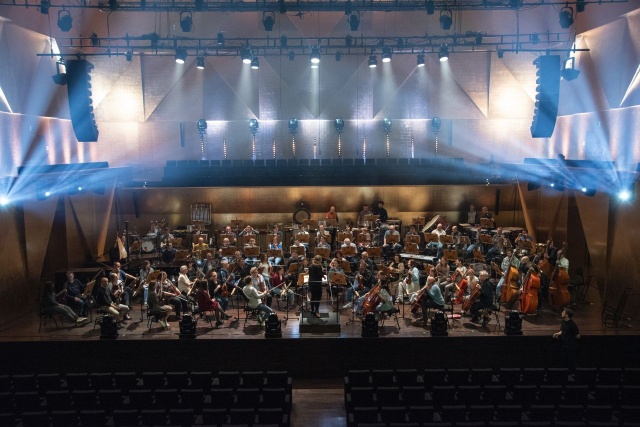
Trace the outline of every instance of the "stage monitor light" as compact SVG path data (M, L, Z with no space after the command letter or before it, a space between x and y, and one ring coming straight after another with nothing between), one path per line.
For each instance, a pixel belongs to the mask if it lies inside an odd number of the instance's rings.
M573 9L567 5L560 10L559 15L559 21L560 25L563 29L567 29L571 27L572 26L574 22L573 13Z
M288 40L286 35L284 33L280 38L280 45L282 48L286 48Z
M379 335L379 329L378 322L376 319L376 313L372 312L368 312L365 318L362 323L361 336L365 338L377 338Z
M387 63L391 61L392 55L392 48L389 46L384 46L382 49L382 61L383 63Z
M425 3L425 7L428 15L433 15L435 12L435 2L432 0L426 0Z
M432 319L431 318L430 336L448 336L448 332L447 330L448 324L446 314L441 310L437 310Z
M295 59L295 53L294 51L290 51L288 55L289 62L290 61L294 61Z
M197 58L197 69L203 70L205 67L205 58L201 56L200 56L198 57Z
M348 34L345 38L345 45L349 47L353 45L353 38L352 36Z
M444 62L448 61L449 57L449 53L448 46L446 45L444 45L440 47L438 56L440 62Z
M505 335L512 336L518 336L522 335L522 319L518 310L513 310L507 314L509 315L505 315L505 326L504 331Z
M278 318L277 313L271 312L265 324L265 338L281 338L282 336L281 322Z
M388 134L389 133L391 132L392 126L392 122L390 118L386 118L386 117L382 120L382 124L384 132Z
M186 60L187 56L187 52L185 48L177 48L176 51L175 58L175 62L178 64L184 64Z
M73 23L73 19L69 11L65 9L63 9L58 12L58 17L57 24L60 30L64 32L67 32L71 30Z
M263 13L263 17L262 22L265 31L270 32L273 30L273 27L275 23L275 12L266 11L264 12Z
M180 26L183 32L191 32L193 27L193 20L192 13L188 11L182 11L180 14Z
M417 55L417 66L420 67L424 67L425 65L425 57L424 53L421 53Z
M353 10L352 1L350 0L346 0L345 5L345 15L351 15Z
M40 13L45 15L49 14L50 2L49 0L41 0L40 7Z
M195 339L197 334L196 333L197 323L195 319L189 314L184 314L179 322L179 327L180 331L179 336L180 339Z
M278 0L278 9L280 14L286 14L287 12L287 8L285 2L285 0Z
M320 48L317 46L313 46L311 49L310 62L313 64L319 64L320 60Z
M259 63L259 58L256 56L254 56L251 62L251 68L254 69L259 69L260 64Z
M113 318L112 314L106 314L102 317L102 321L100 323L100 340L115 340L118 336L118 325L117 320Z
M288 125L290 133L294 134L297 132L298 126L298 121L296 118L292 118L290 119L289 120Z
M445 9L440 12L440 19L439 17L440 27L444 30L450 30L451 26L453 22L452 15L452 11L447 9Z
M536 33L530 35L530 42L535 45L539 43L539 35Z
M247 45L246 45L242 47L241 58L243 63L246 64L251 64L252 58L251 47Z
M225 37L223 32L221 30L217 35L217 42L218 46L224 46L225 42Z
M357 31L359 27L360 23L360 17L359 13L351 13L353 14L349 15L348 21L350 29L350 31Z
M253 134L254 135L258 132L259 128L259 124L258 120L254 118L249 120L249 129L252 135Z
M91 32L90 37L89 35L91 45L94 47L96 47L100 45L100 40L98 36L95 32Z
M504 50L500 49L497 50L497 55L499 59L502 59L504 56Z
M368 63L369 68L376 68L377 66L377 58L375 54L371 54L373 55L370 55Z
M632 195L631 191L627 189L622 189L624 190L619 191L617 195L618 199L623 202L626 202L630 200Z
M204 119L199 119L197 122L197 128L199 132L200 133L204 133L206 130L208 126L206 120Z
M133 51L134 50L130 49L125 53L125 57L127 62L131 62L133 57Z
M344 129L345 122L344 121L342 118L336 118L334 124L336 130L338 134L342 133L342 132Z

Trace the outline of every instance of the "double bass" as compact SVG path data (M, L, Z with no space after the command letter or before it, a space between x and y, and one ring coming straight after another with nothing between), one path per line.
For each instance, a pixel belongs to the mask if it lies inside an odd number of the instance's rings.
M526 314L532 314L536 312L538 307L538 291L540 287L540 278L538 273L534 268L530 268L525 277L523 288L519 301L519 311Z
M551 283L549 287L549 303L555 308L560 309L568 305L570 301L570 293L568 289L569 275L566 269L556 266L551 277Z
M367 294L364 299L362 303L362 315L365 316L370 312L376 309L375 308L381 301L379 294L381 288L381 284L379 283L373 287Z
M510 304L517 298L520 286L518 285L519 273L518 268L512 265L512 261L515 254L515 250L509 261L509 267L506 273L505 278L505 285L502 290L500 298L500 302Z

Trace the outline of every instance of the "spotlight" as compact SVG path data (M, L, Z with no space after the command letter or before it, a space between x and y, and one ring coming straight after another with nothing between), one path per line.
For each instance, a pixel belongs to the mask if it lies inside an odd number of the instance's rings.
M445 9L440 12L440 19L439 17L440 27L444 30L449 30L451 27L453 21L452 17L452 13L451 10Z
M441 126L441 119L438 117L434 117L432 120L431 126L433 131L436 132L437 132L440 130Z
M497 52L498 59L499 57L501 60L504 56L504 51L502 49L498 49Z
M115 320L111 314L104 315L100 324L100 340L115 340L118 336L118 330L117 332L118 327L116 319Z
M340 53L339 51L335 53L335 59L337 62L341 61L341 55L342 57L341 51Z
M133 57L133 53L132 49L130 49L125 53L125 57L127 62L131 62Z
M480 45L483 44L483 35L480 33L478 33L475 38L475 41L476 45Z
M353 38L352 36L348 34L345 39L345 45L349 47L353 45Z
M581 191L584 195L588 197L594 197L597 191L595 188L587 187L583 187L582 186Z
M197 122L197 128L199 132L199 133L204 134L207 128L207 123L205 119L199 119Z
M64 62L60 60L56 62L56 74L53 75L52 78L55 84L60 85L66 85L67 83L67 79L66 68Z
M629 189L624 189L620 191L619 191L617 195L618 199L623 202L626 202L630 200L631 198L631 191L627 190Z
M280 38L280 44L282 48L286 48L287 46L287 37L284 33Z
M432 0L426 0L425 3L425 7L428 15L433 15L435 12L435 2Z
M187 52L185 48L176 48L175 61L178 64L184 64L185 61L187 57Z
M575 69L575 57L571 57L565 61L565 65L561 73L561 77L568 81L576 79L580 75L580 70Z
M251 50L250 46L247 45L242 47L241 58L243 63L246 64L251 64L252 56Z
M563 29L567 29L571 27L572 26L574 22L573 13L573 8L569 7L567 2L567 5L561 9L560 13L559 14L559 21L560 25Z
M291 118L288 123L288 125L290 133L294 134L297 132L298 126L298 120L295 118Z
M180 331L179 336L180 339L196 339L196 331L197 323L194 319L191 314L185 314L179 322L179 327Z
M118 0L108 0L109 9L112 11L114 11L118 9L119 7L119 3L116 1Z
M530 35L530 42L535 45L539 43L539 35L536 33Z
M202 11L204 8L204 0L195 0L195 10L198 11Z
M359 27L360 22L360 18L359 14L355 13L350 14L348 20L350 31L357 31Z
M295 53L294 51L290 51L288 55L288 59L291 61L294 61L295 59Z
M188 11L182 11L180 14L180 26L183 32L190 32L192 31L193 23L192 13Z
M376 314L372 312L368 312L366 316L362 323L361 336L367 338L376 338L379 336L378 329L378 322L376 319Z
M425 65L425 57L424 53L421 53L417 55L417 66L420 67L424 67Z
M317 68L317 64L319 64L320 60L320 56L319 47L314 45L311 49L311 51L310 60L312 64L312 68L313 68ZM314 67L314 63L316 66Z
M100 40L98 36L95 32L93 32L89 35L91 45L95 47L100 45Z
M205 66L205 58L202 56L198 56L197 59L197 68L201 70L204 70Z
M368 64L369 68L376 68L377 66L377 59L375 54L371 54L369 58Z
M392 50L391 47L387 46L384 46L382 50L382 61L383 63L387 63L391 61L392 54Z
M447 325L447 319L445 315L444 311L438 309L431 320L430 336L448 336Z
M336 130L338 134L341 134L344 128L344 120L341 118L337 118L336 120L335 118L334 125Z
M259 127L259 123L257 119L254 118L249 120L249 129L251 133L251 134L255 135L258 131Z
M251 68L254 69L259 69L259 58L256 56L254 56L251 62Z
M444 62L448 61L449 57L448 45L444 45L440 47L438 56L440 62Z
M576 3L576 12L579 13L584 12L585 10L586 5L585 0L577 0Z
M265 338L282 338L281 322L278 318L277 313L270 313L265 326Z
M49 14L50 1L48 0L41 0L40 6L40 10L41 14L45 14L45 15Z
M63 9L58 12L58 17L57 24L60 30L64 32L68 32L72 28L73 20L69 11L65 9Z
M351 0L347 0L345 3L345 15L351 15L352 13L352 2Z
M552 181L549 186L555 190L561 192L563 192L565 188L564 189L564 184L559 180L555 181Z
M1 196L0 199L0 206L7 206L10 202L9 198L6 196Z
M262 21L264 28L265 31L269 32L273 30L273 28L275 21L275 14L274 12L266 11L267 12L263 12L263 17Z
M392 124L392 122L390 118L384 118L382 122L384 132L388 134L389 133L391 132Z
M285 0L278 0L278 5L279 13L282 14L286 14L287 10L286 3L285 5Z
M224 33L220 31L217 35L217 42L218 46L224 46L225 42L225 38Z
M505 315L505 326L504 330L505 334L511 336L522 335L522 320L518 311L519 310L513 310L507 315Z

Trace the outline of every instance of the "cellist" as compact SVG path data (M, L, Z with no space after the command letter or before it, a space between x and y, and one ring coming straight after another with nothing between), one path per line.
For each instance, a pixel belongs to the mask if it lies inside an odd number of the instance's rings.
M426 283L423 289L427 298L423 298L422 305L422 322L425 326L427 323L427 313L429 308L434 308L438 310L443 310L445 302L439 287L436 283L436 278L430 275L427 279Z
M489 274L486 270L482 270L479 275L481 290L480 296L473 304L469 310L472 316L471 322L479 322L479 312L481 309L488 308L493 306L493 286L489 278Z

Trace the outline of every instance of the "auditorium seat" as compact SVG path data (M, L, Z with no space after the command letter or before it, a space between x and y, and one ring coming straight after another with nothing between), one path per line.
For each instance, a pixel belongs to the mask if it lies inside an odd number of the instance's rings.
M13 391L33 391L37 390L37 378L35 374L13 374L12 379Z
M398 406L402 405L403 401L402 400L400 388L396 386L392 386L390 387L376 387L375 390L376 401L377 401L379 407L386 406Z
M260 389L256 388L238 388L236 391L236 403L237 407L242 408L257 408L259 404L261 394Z
M380 422L379 418L378 407L355 407L348 415L348 420L347 418L348 425L358 425L362 423L376 423Z
M463 421L467 420L467 411L465 405L442 405L439 410L440 418L445 422L457 423Z
M190 379L191 387L195 389L202 389L206 392L210 391L212 386L212 382L214 377L213 373L208 371L195 371L190 373Z
M468 384L469 378L469 370L465 368L452 368L447 370L447 384L456 386Z
M550 404L531 404L527 412L529 417L530 421L543 422L553 422L555 417L555 406Z
M107 425L111 418L108 414L116 410L115 408L113 411L97 410L79 410L80 425L82 426L103 427ZM117 425L123 425L121 424L114 424Z
M542 385L538 388L538 397L537 402L543 405L548 404L556 404L561 402L562 397L563 393L563 389L562 385L550 385L546 384Z
M407 386L414 385L419 383L423 384L422 376L419 376L417 369L399 369L395 371L395 376L397 385L402 386Z
M198 411L202 410L204 400L204 396L205 390L200 388L201 389L193 389L189 388L180 390L180 397L182 408L191 409ZM210 393L210 390L207 390L206 393Z
M142 426L165 426L167 423L167 413L166 409L141 409L139 413L140 418Z
M570 374L568 368L546 368L546 383L554 385L563 385L567 383L569 379Z
M41 427L49 425L49 417L47 411L28 411L22 413L20 417L22 421L22 427Z
M421 406L433 403L427 394L424 385L416 385L414 386L403 386L401 389L403 401L406 407L413 406Z
M388 370L383 370L375 369L370 371L370 375L371 383L375 386L391 386L395 385L395 380L394 371L390 369Z
M494 405L477 405L473 404L468 406L468 415L469 421L478 422L484 422L492 420L494 416L495 409Z
M482 403L482 389L480 385L466 385L462 386L457 386L457 397L459 402L463 402L467 405L477 405Z
M116 388L121 389L125 393L132 389L136 388L138 384L138 380L137 375L133 372L114 372L114 380Z
M229 419L229 424L245 424L251 426L256 422L256 416L253 408L233 408L228 411Z
M233 389L229 388L217 388L211 390L210 395L210 402L205 401L205 406L208 406L212 408L220 408L227 409L231 407L234 402L234 398Z
M436 385L446 385L446 369L425 369L422 373L423 378L425 386L429 388Z
M265 380L265 375L263 371L242 371L241 374L241 386L247 388L256 388L260 389L264 386Z
M224 388L229 388L233 389L237 388L240 384L240 371L220 371L217 376L217 383L219 387Z
M496 405L502 403L506 400L507 390L506 385L500 384L484 385L482 390L483 396L483 402Z
M170 425L181 426L191 426L194 422L196 417L195 413L193 409L171 408L167 413Z
M54 410L50 412L51 423L52 427L64 427L77 426L78 422L78 412L74 410Z
M89 375L91 383L91 388L96 390L105 389L109 389L113 388L113 377L111 373L106 373L103 372L99 373L92 373Z
M434 419L434 415L436 412L434 407L429 405L413 405L408 408L407 416L408 416L410 422L417 422L423 424L423 423L432 422Z
M161 388L165 387L165 376L163 372L142 372L141 377L143 387L148 389L152 389Z
M170 389L158 389L154 390L155 407L159 408L170 409L175 409L180 408L180 402L178 398L179 397L177 389Z
M170 371L165 374L167 387L172 388L182 389L190 386L190 377L189 373L185 371L181 371L177 372Z
M39 411L46 408L42 399L36 391L21 391L12 393L14 399L16 412L19 413L27 411Z
M128 392L129 400L129 408L134 409L140 410L146 408L152 408L154 403L153 396L151 389L133 389Z
M481 385L492 384L494 380L494 376L493 369L489 368L472 368L470 371L470 375L469 380L471 384L476 385Z
M42 374L38 374L37 377L38 388L41 392L49 390L58 390L61 386L61 378L60 374L56 373L44 373ZM4 391L3 388L2 380L0 377L0 391Z

